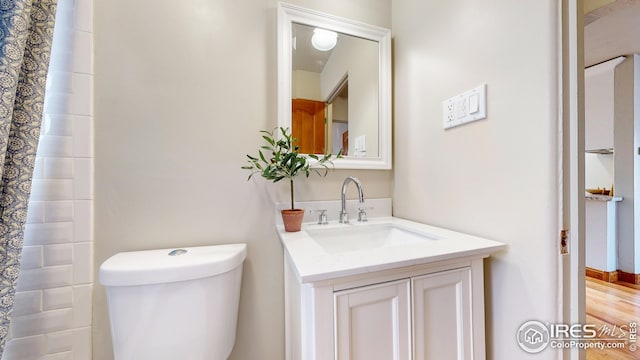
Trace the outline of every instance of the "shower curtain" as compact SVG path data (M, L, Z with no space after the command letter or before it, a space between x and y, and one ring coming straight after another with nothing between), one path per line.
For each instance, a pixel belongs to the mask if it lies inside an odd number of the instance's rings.
M7 337L18 277L26 217L44 102L45 87L49 63L57 0L0 0L0 192L0 357L2 356Z

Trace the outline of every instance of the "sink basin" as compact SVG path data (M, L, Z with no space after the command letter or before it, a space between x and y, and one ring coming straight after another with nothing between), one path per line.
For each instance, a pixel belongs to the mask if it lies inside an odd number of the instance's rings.
M323 250L330 254L334 254L376 249L399 247L410 245L418 245L430 241L438 240L443 238L428 233L412 231L393 224L381 224L377 225L362 225L323 229L309 229L306 231L313 241L317 243Z
M332 222L326 225L304 223L301 232L286 232L283 227L278 226L278 234L284 246L286 255L293 266L291 276L296 276L303 284L394 269L447 261L464 257L487 256L491 253L506 248L505 244L459 232L389 216L385 217L371 218L365 223L354 222L347 224Z

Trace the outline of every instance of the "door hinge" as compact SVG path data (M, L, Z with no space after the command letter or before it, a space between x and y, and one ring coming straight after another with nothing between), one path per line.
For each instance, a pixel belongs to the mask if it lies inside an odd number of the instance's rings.
M560 251L562 255L565 255L569 253L568 250L567 240L568 236L568 230L564 229L560 231Z

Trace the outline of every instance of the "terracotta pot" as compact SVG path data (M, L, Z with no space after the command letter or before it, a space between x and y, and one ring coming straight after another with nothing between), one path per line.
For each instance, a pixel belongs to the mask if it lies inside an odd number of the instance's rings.
M304 215L304 209L289 209L285 210L281 210L282 217L285 229L285 231L290 232L295 232L300 231Z

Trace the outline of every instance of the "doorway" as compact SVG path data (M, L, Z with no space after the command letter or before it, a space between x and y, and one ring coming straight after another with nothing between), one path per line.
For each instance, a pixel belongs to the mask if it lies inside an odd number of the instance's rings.
M579 251L585 269L571 267L574 283L586 282L586 289L572 303L584 301L584 308L580 309L578 315L583 323L595 325L598 329L609 329L609 333L603 331L599 337L613 339L620 337L628 338L625 333L640 316L640 285L636 260L639 256L635 226L636 218L640 218L640 213L634 211L635 185L638 176L633 174L638 160L634 135L639 127L634 119L634 54L640 52L640 40L636 39L640 22L640 1L617 0L584 0L583 23L578 32L583 31L583 57L576 63L578 75L584 68L584 105L577 107L584 111L584 133L580 134L585 152L582 163L584 178L580 184L587 190L580 214L584 232L583 248ZM619 349L590 349L571 358L593 360L602 358L633 359L638 355L630 346L636 344L620 341L625 345Z

